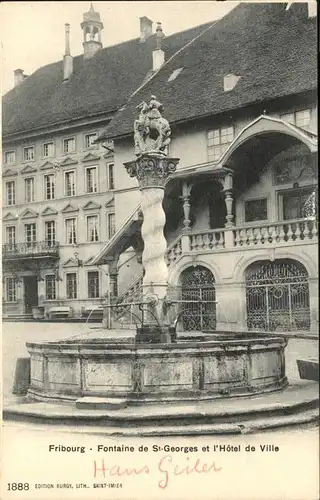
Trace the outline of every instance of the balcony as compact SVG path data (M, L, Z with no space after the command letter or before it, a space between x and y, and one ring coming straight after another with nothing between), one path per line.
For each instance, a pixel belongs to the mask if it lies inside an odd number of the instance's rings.
M317 244L318 238L318 221L310 219L298 219L295 220L265 223L250 226L225 228L212 230L204 230L200 232L191 232L180 236L170 245L167 251L166 258L168 266L172 265L176 261L183 255L191 255L203 253L222 252L267 247L274 247L302 245L312 243Z
M2 257L4 261L13 260L24 259L47 258L55 258L59 257L59 242L54 242L43 241L39 242L22 243L14 244L4 244L2 247Z
M316 244L318 232L318 224L316 220L308 219L298 219L289 221L265 224L248 228L237 228L233 230L234 246L239 247L258 245L288 245L295 244L299 245L304 242L306 243L313 240Z

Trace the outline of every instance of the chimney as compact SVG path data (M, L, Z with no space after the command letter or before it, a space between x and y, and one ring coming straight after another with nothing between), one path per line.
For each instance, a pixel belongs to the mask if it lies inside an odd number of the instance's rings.
M162 26L160 22L157 22L156 35L156 50L153 51L153 71L157 71L164 64L165 60L165 55L163 50L162 49L162 42L165 37L165 36L162 30Z
M65 54L63 60L63 81L68 80L72 74L73 72L73 58L70 54L70 26L69 24L65 24Z
M307 5L308 5L308 18L312 18L317 16L317 1L309 1Z
M21 84L27 76L28 75L24 75L24 70L22 69L18 69L14 70L14 87L15 87Z
M285 10L290 12L292 16L295 16L298 20L298 18L303 19L316 17L317 13L317 2L313 0L312 1L304 2L296 1L288 2Z
M141 43L145 42L147 38L151 35L152 35L152 27L153 23L150 19L145 16L141 17L140 18L140 41Z

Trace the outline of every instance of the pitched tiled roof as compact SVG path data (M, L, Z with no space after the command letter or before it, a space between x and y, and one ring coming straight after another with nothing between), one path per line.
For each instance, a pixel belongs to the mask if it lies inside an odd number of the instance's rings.
M152 68L152 52L156 47L155 35L151 35L144 43L140 43L139 38L105 48L90 59L84 60L82 55L74 57L74 71L69 81L63 82L63 60L59 61L40 68L27 78L24 82L7 93L3 99L3 132L4 136L33 130L76 119L114 112L125 103L133 91L142 84L147 74ZM169 57L205 29L206 24L164 38L164 49Z
M136 106L144 100L148 101L153 93L164 104L164 116L172 123L220 113L251 104L288 95L296 94L317 88L317 54L316 19L307 17L307 4L294 3L289 10L285 10L286 3L248 3L240 4L223 18L203 32L200 36L173 57L130 99L125 107L117 113L101 138L110 138L132 133L133 122L137 115ZM242 76L233 90L226 93L223 88L223 78L228 74ZM168 79L177 68L184 68L176 78L169 83Z

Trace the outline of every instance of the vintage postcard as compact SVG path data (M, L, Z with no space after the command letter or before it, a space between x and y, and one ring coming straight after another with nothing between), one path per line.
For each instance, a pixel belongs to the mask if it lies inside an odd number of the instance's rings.
M2 79L2 367L1 500L117 500L317 500L319 496L318 242L317 125L317 2L148 1L46 2L2 2L1 7Z

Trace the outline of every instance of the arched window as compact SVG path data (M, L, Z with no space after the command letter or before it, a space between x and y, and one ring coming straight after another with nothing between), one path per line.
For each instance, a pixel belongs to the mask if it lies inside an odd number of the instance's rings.
M310 330L310 314L309 295L308 274L304 266L295 260L287 259L272 261L262 261L256 262L249 266L246 271L246 293L247 315L247 325L249 330L280 331Z
M193 331L215 330L216 324L215 282L214 277L210 270L202 266L196 266L185 269L180 276L181 294L181 300L183 301L181 305L181 311L182 329L185 331Z

